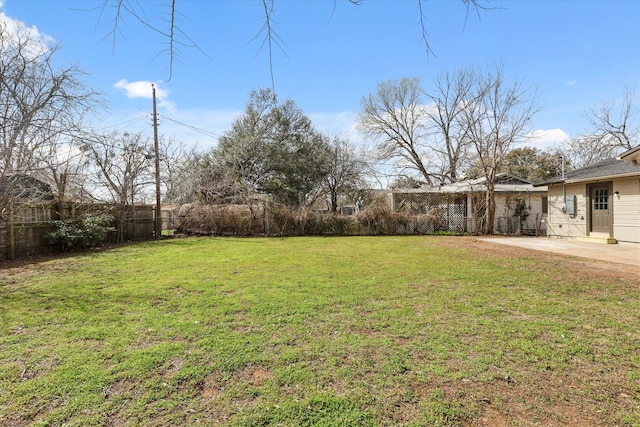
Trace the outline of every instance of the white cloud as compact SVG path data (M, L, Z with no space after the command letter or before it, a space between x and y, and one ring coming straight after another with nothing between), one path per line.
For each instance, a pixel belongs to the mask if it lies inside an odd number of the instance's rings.
M526 145L543 150L551 149L555 146L558 146L563 144L570 140L570 136L564 130L555 128L557 129L546 129L548 130L541 129L533 131L527 135L527 143Z
M153 94L152 85L154 85L156 89L156 97L159 106L163 107L171 111L175 111L175 106L172 102L168 100L169 92L168 90L160 88L157 82L143 81L130 82L126 79L121 79L113 85L115 88L124 90L127 97L130 98L141 98L152 99Z
M316 129L322 132L330 134L338 134L349 135L356 132L356 127L357 113L350 111L344 111L346 112L326 113L309 113L308 116L314 125Z
M126 79L122 79L113 85L115 88L122 89L126 92L127 97L132 98L143 98L152 99L152 85L156 85L156 96L158 100L165 100L168 96L168 91L159 88L157 84L149 81L144 81L130 82Z
M28 41L27 48L24 52L31 53L35 57L43 53L56 43L54 38L40 32L36 26L27 26L25 22L11 18L3 12L0 12L0 25L3 29L3 36L11 38L16 41L19 40L22 42ZM3 5L0 0L0 9Z

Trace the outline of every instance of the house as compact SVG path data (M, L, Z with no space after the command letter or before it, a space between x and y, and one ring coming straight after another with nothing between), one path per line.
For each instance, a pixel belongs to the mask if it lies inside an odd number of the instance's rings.
M619 241L640 243L640 145L616 157L593 164L567 173L560 177L556 177L540 184L548 187L549 212L547 234L550 236L615 243Z
M4 178L0 179L0 198L15 199L22 201L29 201L50 202L54 200L54 195L49 185L31 176L20 174L8 176Z
M440 211L452 226L449 231L479 232L482 228L486 190L486 177L462 181L430 188L408 189L393 189L392 206L394 211L407 211L415 213L426 213L435 209ZM496 205L494 228L496 232L509 233L524 233L540 235L545 233L547 210L547 187L534 187L532 182L509 173L501 173L496 176L494 186Z

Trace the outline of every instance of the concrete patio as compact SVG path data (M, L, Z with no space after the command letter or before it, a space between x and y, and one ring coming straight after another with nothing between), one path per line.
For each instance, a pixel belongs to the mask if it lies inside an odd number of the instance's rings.
M587 242L570 239L566 239L543 237L484 237L479 240L500 244L556 253L573 256L610 262L627 264L639 267L637 268L640 273L640 244L632 243L620 242L616 244L610 244Z

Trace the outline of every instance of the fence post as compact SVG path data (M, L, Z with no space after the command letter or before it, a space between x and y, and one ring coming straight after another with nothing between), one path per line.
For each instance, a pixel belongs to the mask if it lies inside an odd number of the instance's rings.
M11 261L15 258L15 241L14 218L14 205L13 200L10 200L9 203L8 229L9 236L9 241L8 256Z
M265 203L263 203L263 227L265 235L269 236L270 234L270 210L268 211Z

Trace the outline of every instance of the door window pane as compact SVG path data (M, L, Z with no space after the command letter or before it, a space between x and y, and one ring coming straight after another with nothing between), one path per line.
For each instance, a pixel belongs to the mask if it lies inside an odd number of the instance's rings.
M594 189L594 210L608 210L608 189Z

